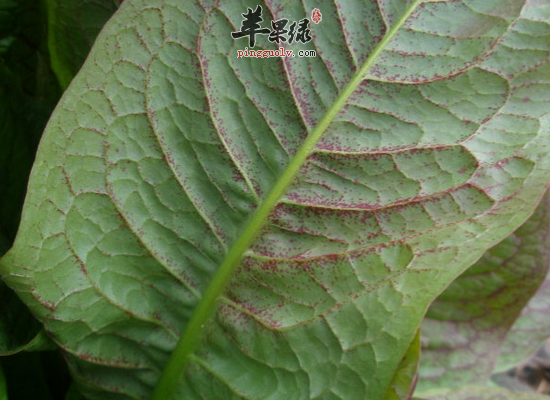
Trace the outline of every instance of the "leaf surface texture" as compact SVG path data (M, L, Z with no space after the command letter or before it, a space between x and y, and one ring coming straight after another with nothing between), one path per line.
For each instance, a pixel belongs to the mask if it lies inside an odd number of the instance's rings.
M550 171L548 25L536 3L519 0L410 1L262 2L265 26L273 19L302 20L316 7L324 13L321 25L312 27L313 41L303 47L317 50L317 58L258 59L235 57L246 44L229 36L240 26L243 11L257 3L227 3L126 0L100 35L87 62L62 99L47 127L32 176L20 231L14 247L1 262L2 276L38 317L53 340L63 348L75 374L89 399L149 399L176 341L224 259L293 159L304 154L302 144L323 120L328 124L292 180L290 188L272 209L253 245L249 246L212 319L205 324L198 347L176 385L175 399L383 399L430 302L458 275L528 218L543 194ZM339 107L337 97L363 65L368 67ZM257 43L262 48L276 48L263 37Z

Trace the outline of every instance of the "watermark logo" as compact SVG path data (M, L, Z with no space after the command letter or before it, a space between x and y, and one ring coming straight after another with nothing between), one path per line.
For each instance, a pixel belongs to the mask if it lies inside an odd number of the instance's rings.
M266 28L261 28L260 22L264 21L263 20L262 16L262 8L259 4L253 12L251 8L248 8L248 12L245 14L241 14L244 19L241 24L241 30L237 32L232 32L231 34L234 39L241 38L247 36L249 37L249 46L254 48L256 41L255 36L258 34L266 35L264 34L270 34L270 30Z
M314 23L317 24L322 20L322 16L319 9L315 8L312 12L312 16L311 18Z
M294 21L289 24L289 20L284 18L271 22L271 29L266 28L261 26L263 9L261 5L257 5L256 9L247 8L247 12L242 14L243 18L239 32L231 32L232 39L237 39L248 37L250 51L248 47L243 50L237 50L237 58L248 57L264 58L275 57L295 57L295 52L292 50L284 50L282 47L277 50L252 50L256 43L256 35L268 35L268 41L280 44L285 43L289 44L296 43L306 44L312 40L310 25L310 19L304 18L299 21ZM317 53L313 50L300 50L297 52L299 57L315 57ZM316 24L320 22L322 18L320 11L316 8L312 12L311 20Z

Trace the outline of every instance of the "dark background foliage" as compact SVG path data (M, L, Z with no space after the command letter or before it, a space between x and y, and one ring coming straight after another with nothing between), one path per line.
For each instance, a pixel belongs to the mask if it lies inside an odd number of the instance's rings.
M40 138L49 117L64 90L80 68L101 28L121 2L115 0L81 1L49 0L45 1L27 0L0 0L0 170L2 174L0 181L0 256L6 251L14 240L19 223L29 175ZM0 354L10 356L0 358L0 362L6 378L9 398L13 400L24 399L63 399L70 386L70 378L64 361L58 351L47 350L31 353L24 350L51 348L44 336L40 334L40 325L16 296L4 284L0 283ZM76 399L77 393L72 391L66 397Z

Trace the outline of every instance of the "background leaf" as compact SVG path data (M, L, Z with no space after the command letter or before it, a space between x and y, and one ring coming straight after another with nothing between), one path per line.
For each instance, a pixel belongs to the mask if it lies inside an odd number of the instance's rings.
M402 360L400 365L396 371L391 384L386 395L385 400L399 400L403 399L408 400L410 399L415 388L420 357L420 331L418 331L414 338L414 339Z
M85 400L85 398L78 390L76 386L77 385L72 385L69 389L64 399L65 400Z
M48 22L48 15L41 1L24 0L18 1L0 0L0 119L2 123L0 130L0 169L3 173L0 183L0 255L11 244L17 230L27 183L27 178L34 159L37 145L49 117L61 94L56 78L50 66L50 57L46 40L49 34L60 48L55 52L56 66L65 69L64 78L69 81L79 69L90 49L94 39L103 25L116 8L116 0L109 0L76 2L64 2L60 0L48 0L50 18L59 18ZM51 29L48 34L48 23ZM55 22L62 18L62 22Z
M81 67L99 31L119 6L122 0L83 0L79 1L65 0L45 0L48 10L48 38L49 50L53 68L62 87L66 88Z
M50 400L63 399L70 382L70 377L67 371L66 366L59 352L37 352L31 353L23 352L12 356L0 358L0 363L4 371L6 380L8 396L9 400L27 400L31 399Z
M445 391L434 391L432 395L423 396L430 400L546 400L548 396L531 393L510 391L505 389L479 386L472 386L468 387Z
M42 1L20 0L16 1L0 0L0 122L0 169L2 173L0 180L0 258L11 245L17 231L29 173L33 162L39 139L50 115L61 94L56 78L51 69L46 40L47 34L47 14ZM34 398L45 399L62 397L69 377L65 366L57 352L48 352L36 356L20 355L2 359L1 363L6 367L11 400ZM0 355L9 355L25 351L51 350L53 345L42 329L42 325L30 314L27 308L9 288L0 281ZM80 58L72 57L72 65L79 68L92 43L73 43L71 49L79 52ZM99 21L88 24L85 34L90 38L100 30ZM64 31L66 44L73 36L84 35L79 30L66 27ZM47 379L58 386L53 389L47 389L44 382L39 381L46 367ZM73 19L85 23L89 16L84 13ZM2 380L0 389L6 391L6 383Z
M528 357L535 353L540 346L550 335L550 277L548 274L536 293L529 301L523 309L519 317L509 331L503 344L495 369L496 372L505 370L527 360Z
M447 288L430 307L426 317L422 324L423 361L420 371L419 390L442 387L458 387L470 384L483 384L489 380L508 334L522 310L536 291L547 274L550 263L550 196L546 196L532 217L509 237L491 249L473 266L466 271ZM542 342L527 340L520 344L532 350L533 345L539 346ZM521 350L520 354L528 355Z
M174 398L207 399L263 398L384 399L428 305L452 280L526 220L539 201L547 185L550 172L548 110L549 60L547 24L537 12L538 5L516 0L479 0L444 2L409 2L393 0L315 3L323 11L323 26L313 30L314 41L300 48L315 48L318 58L236 59L236 54L247 42L231 40L230 32L239 28L243 11L257 4L127 0L102 31L83 69L72 82L49 123L34 167L21 228L14 247L1 262L2 274L62 348L76 378L90 399L149 398L176 342L224 258L248 247L214 318L204 324L199 346L176 384ZM312 9L309 2L262 2L266 26L272 18L304 19ZM273 188L284 188L288 164L298 170L290 188L266 219L251 216ZM241 245L242 231L265 226L252 246ZM307 134L325 133L312 151L300 147ZM263 37L258 46L276 48ZM305 165L292 161L308 155Z
M46 32L46 18L40 2L26 0L14 2L7 0L1 0L0 5L0 117L2 123L0 127L0 168L2 175L0 182L0 235L3 239L5 248L13 241L18 227L28 177L38 142L45 125L59 97L60 93L55 77L50 69L45 40Z
M21 351L36 349L34 350L53 349L47 338L41 330L41 325L29 312L25 306L17 296L8 288L4 284L0 283L0 355L8 355L17 353Z
M18 1L0 0L0 121L0 169L2 173L0 180L0 257L9 248L16 234L27 184L27 178L33 162L39 139L50 115L61 94L56 78L51 69L46 40L47 34L48 16L42 2L26 0ZM76 73L90 49L93 40L108 17L115 9L114 1L77 2L63 7L61 1L51 0L49 5L55 9L49 14L62 16L64 22L61 26L55 25L54 35L58 44L67 46L67 51L62 53L63 57L70 59L72 70L66 74ZM5 355L32 348L48 347L43 334L39 334L41 325L29 313L24 304L0 281L0 354Z
M15 237L21 213L28 177L40 136L48 118L60 94L55 78L49 67L49 62L44 39L46 32L46 15L39 1L17 1L1 0L0 5L0 121L0 169L2 173L0 180L0 258L9 247ZM0 354L11 354L22 350L39 332L41 326L9 288L0 281Z
M7 391L7 386L5 378L1 364L0 365L0 400L8 400Z

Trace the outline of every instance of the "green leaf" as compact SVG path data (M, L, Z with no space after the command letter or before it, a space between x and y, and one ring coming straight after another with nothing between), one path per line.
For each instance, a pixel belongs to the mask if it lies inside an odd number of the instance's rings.
M483 384L489 380L510 329L547 274L550 263L550 196L546 196L530 219L510 236L487 252L478 262L464 273L432 304L422 325L423 361L420 369L419 390L442 387L458 387L470 384ZM521 345L531 348L529 341L524 341ZM541 341L534 341L533 345L539 345Z
M547 23L538 20L537 5L515 0L477 0L447 2L386 0L359 2L262 2L266 27L272 19L302 20L317 6L324 13L321 25L311 27L314 40L306 45L295 43L289 49L316 49L317 58L236 58L247 39L232 40L230 33L238 29L245 11L257 3L126 0L103 30L80 74L74 79L50 121L34 167L22 223L15 245L1 263L1 273L63 349L77 380L89 399L150 399L156 389L156 399L384 399L430 302L457 276L527 219L540 199L550 177L550 141L548 125L550 72ZM259 48L277 48L263 36L258 41Z
M544 395L527 392L516 392L500 388L496 388L479 386L469 386L459 389L434 391L427 395L422 396L429 400L547 400L548 396Z
M81 67L99 31L119 6L122 0L45 0L48 10L48 43L53 68L62 87L66 88L74 77Z
M384 400L408 400L410 399L415 388L420 356L420 331L418 331L414 338L414 339L402 360L393 378L390 386Z

